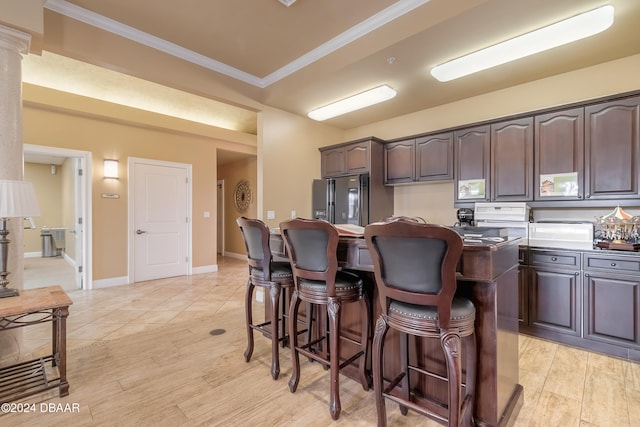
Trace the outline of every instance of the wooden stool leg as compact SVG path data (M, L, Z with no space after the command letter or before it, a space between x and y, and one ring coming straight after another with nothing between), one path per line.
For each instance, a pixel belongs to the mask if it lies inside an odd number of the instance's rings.
M288 329L286 320L288 316L287 309L286 301L287 291L288 287L284 287L280 287L281 292L280 297L280 316L279 318L281 323L282 337L281 344L283 349L287 346L288 342L288 337L289 335L287 331ZM280 340L280 337L277 338Z
M376 322L372 348L372 354L373 385L377 412L378 427L386 427L386 411L383 393L383 359L384 343L385 337L388 331L389 327L383 316L381 314Z
M470 427L474 425L473 414L475 395L476 371L476 337L474 333L465 338L465 353L467 362L466 367L466 393L469 397L468 407L466 409L466 414L464 414L464 425Z
M449 425L454 426L459 426L460 417L461 401L460 401L462 378L460 356L460 338L458 334L452 333L444 330L441 334L441 343L445 356L447 368L449 391Z
M289 326L292 355L292 375L289 381L288 385L291 392L294 393L296 390L299 382L300 366L298 347L297 319L300 301L298 298L298 291L294 290L292 294L290 308Z
M245 311L246 317L247 339L247 347L244 353L244 357L246 362L250 361L253 352L254 346L254 342L252 324L252 302L254 286L252 282L250 277L247 282L247 287L245 297Z
M409 338L408 334L400 332L400 357L403 375L404 375L401 381L402 398L406 401L410 401L410 371L408 367L409 366L408 343ZM408 412L407 406L399 404L400 411L402 415L406 416Z
M274 283L270 288L271 308L271 321L270 321L272 329L271 335L272 347L272 358L271 375L275 381L278 377L280 372L279 359L279 311L280 293L281 291L280 286Z
M369 300L365 295L359 302L361 307L360 311L362 315L360 344L361 346L362 355L359 362L359 374L361 383L365 391L369 390L371 383L370 379L366 371L366 366L368 358L369 348L370 320L371 312Z
M341 410L341 405L339 393L339 376L340 354L340 311L341 305L340 298L328 297L327 309L329 325L329 336L330 380L330 397L329 408L333 421L339 418Z

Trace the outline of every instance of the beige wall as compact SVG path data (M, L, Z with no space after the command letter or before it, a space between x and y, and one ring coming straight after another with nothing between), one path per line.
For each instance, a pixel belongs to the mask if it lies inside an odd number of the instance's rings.
M640 55L628 58L488 94L347 131L268 107L259 113L257 146L251 146L250 138L227 133L222 139L209 135L213 128L165 117L159 125L142 112L81 100L85 113L69 113L51 105L67 95L40 97L25 93L24 143L88 150L93 153L94 279L122 276L126 273L127 224L126 183L126 157L131 156L188 163L193 164L194 267L216 264L215 181L226 174L233 181L246 172L236 175L229 171L219 175L216 171L216 148L256 153L255 215L274 227L291 216L294 209L300 218L311 215L311 181L320 176L320 147L372 135L385 139L420 133L598 97L606 95L640 89ZM453 206L453 183L445 182L399 187L395 188L395 215L421 216L433 222L449 224L456 220ZM100 176L103 158L118 158L121 162L121 180L108 184ZM235 252L239 240L234 240L233 222L227 218L226 229L230 238L227 250ZM101 199L100 194L109 192L122 194L120 199ZM266 210L276 211L276 220L267 220ZM226 184L228 197L233 192L234 181ZM202 218L205 210L212 211L212 218ZM247 177L252 173L252 166L245 165ZM138 126L130 124L127 118L144 124Z
M259 196L257 190L257 160L255 156L251 158L231 163L221 166L218 170L218 180L224 180L225 191L224 204L224 220L225 224L224 237L224 249L225 253L241 255L246 255L246 251L242 236L235 221L240 216L245 216L249 218L257 218L257 200ZM247 180L252 190L252 199L246 212L239 212L235 205L235 195L234 191L236 186L242 180Z
M279 110L267 107L259 114L258 125L258 180L259 192L263 197L258 200L258 216L271 227L278 227L280 222L291 218L291 211L295 210L298 217L311 217L311 191L313 179L321 178L319 147L335 144L345 140L343 131L315 121ZM276 214L275 220L267 220L267 210L274 210Z
M25 163L24 168L24 180L33 183L40 210L40 216L33 218L37 229L26 229L24 232L24 240L25 252L29 253L36 252L41 252L41 241L40 232L43 227L63 227L63 203L62 199L63 189L62 168L58 166L56 175L51 174L50 164Z
M29 99L30 91L25 91L24 124L24 143L73 149L92 152L93 226L93 280L126 276L128 256L127 208L127 157L136 157L192 164L193 218L193 239L192 250L194 267L206 267L216 265L216 182L217 178L216 153L217 148L232 149L256 154L255 144L251 146L251 138L241 135L237 137L240 143L209 137L208 133L214 134L217 129L198 124L148 113L75 97L79 102L71 106L54 104L42 104L36 93ZM120 160L120 180L106 180L102 178L102 162L105 157ZM47 102L61 103L69 98L65 93L56 97L47 97ZM146 121L143 125L127 122L125 118L137 119L139 115ZM108 199L100 197L104 193L115 193L120 195L120 199ZM204 218L204 210L212 213L211 218ZM78 105L92 108L75 109Z
M549 107L557 106L640 89L640 54L592 67L471 98L365 126L348 130L344 136L349 140L373 135L384 139L389 139L442 129ZM454 186L452 182L431 184L419 184L401 187L396 187L394 194L394 207L396 215L420 216L433 222L448 224L455 222L455 210L453 206Z

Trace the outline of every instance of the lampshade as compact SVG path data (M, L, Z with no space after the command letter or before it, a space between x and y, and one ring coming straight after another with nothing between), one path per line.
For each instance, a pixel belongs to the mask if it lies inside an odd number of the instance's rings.
M31 182L12 180L0 180L0 218L27 217L38 217L40 213L35 191Z

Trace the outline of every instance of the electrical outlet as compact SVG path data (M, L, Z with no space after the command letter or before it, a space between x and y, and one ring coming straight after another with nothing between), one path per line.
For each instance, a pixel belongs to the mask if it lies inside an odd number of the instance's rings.
M291 213L291 218L294 219L297 217L296 211L294 210L292 210Z
M275 211L271 210L268 210L267 213L267 218L268 220L272 220L275 219L276 215L275 216Z
M259 288L255 290L255 295L256 301L261 303L264 302L264 290Z

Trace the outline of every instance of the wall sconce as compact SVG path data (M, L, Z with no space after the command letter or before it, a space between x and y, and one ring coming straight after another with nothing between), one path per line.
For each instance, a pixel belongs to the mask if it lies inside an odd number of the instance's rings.
M110 178L117 179L119 178L118 173L118 161L116 160L105 159L104 162L104 178Z

